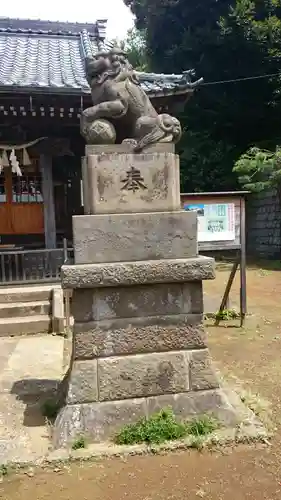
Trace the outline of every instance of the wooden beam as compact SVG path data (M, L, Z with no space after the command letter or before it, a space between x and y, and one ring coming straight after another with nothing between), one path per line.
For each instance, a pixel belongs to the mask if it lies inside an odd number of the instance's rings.
M53 187L52 164L52 158L50 155L40 154L40 167L42 178L42 191L44 206L44 221L45 243L45 248L56 248L56 223L55 216L54 193Z
M44 155L48 156L50 150L51 152L53 157L59 156L57 157L66 156L74 156L71 150L70 143L69 139L63 138L54 138L48 137L31 148L31 152L35 155Z

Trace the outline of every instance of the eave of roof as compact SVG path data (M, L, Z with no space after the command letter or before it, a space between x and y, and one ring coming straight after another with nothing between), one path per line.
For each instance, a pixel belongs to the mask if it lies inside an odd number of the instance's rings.
M73 96L85 96L85 97L90 95L90 89L70 88L69 89L65 88L35 87L36 86L31 87L3 86L0 85L0 96L4 94L10 94L14 93L26 95L54 95ZM161 88L156 89L152 90L151 89L147 89L145 83L141 82L141 87L147 94L151 99L155 98L177 96L191 94L194 92L194 89L187 88L181 89L175 89L169 90Z

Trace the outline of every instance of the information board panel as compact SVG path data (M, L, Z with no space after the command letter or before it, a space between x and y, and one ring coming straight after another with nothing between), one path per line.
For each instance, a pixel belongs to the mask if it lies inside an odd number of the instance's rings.
M196 204L184 203L184 210L191 211L196 211L198 215L198 242L232 241L235 241L235 207L234 203L208 204Z

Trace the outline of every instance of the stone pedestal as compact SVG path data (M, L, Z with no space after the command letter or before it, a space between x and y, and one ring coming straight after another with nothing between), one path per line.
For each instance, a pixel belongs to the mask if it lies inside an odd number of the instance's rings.
M213 368L206 343L202 324L203 308L202 280L214 278L214 259L197 256L197 215L193 212L185 212L180 209L179 163L171 145L163 145L141 154L132 154L122 146L89 148L83 161L84 197L87 215L73 217L75 265L62 267L62 282L64 287L73 289L73 305L74 327L73 359L68 381L66 403L57 418L54 431L55 446L67 446L80 434L86 435L90 441L102 441L110 438L124 425L170 404L176 413L185 417L211 411L227 422L235 417L233 411L219 387L219 380Z

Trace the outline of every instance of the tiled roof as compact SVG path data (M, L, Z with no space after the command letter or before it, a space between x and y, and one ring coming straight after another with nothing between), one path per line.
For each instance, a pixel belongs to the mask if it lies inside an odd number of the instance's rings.
M97 37L103 39L105 38L107 20L98 20L94 23L77 23L53 21L49 21L26 19L8 18L0 17L0 32L6 32L38 34L50 34L79 35L81 31L85 30Z
M69 23L0 19L0 91L6 91L19 90L32 92L37 90L53 92L74 93L89 93L90 90L85 76L84 61L85 56L95 53L107 44L104 42L106 21L98 21L94 24ZM168 75L145 73L139 73L142 88L150 95L154 96L170 93L184 93L194 87L191 83L189 74L179 75Z

